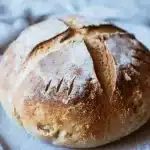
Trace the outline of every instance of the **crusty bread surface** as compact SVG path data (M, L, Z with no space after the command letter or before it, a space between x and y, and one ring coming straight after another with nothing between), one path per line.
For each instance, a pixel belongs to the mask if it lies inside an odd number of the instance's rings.
M15 119L30 133L49 140L54 144L75 148L86 148L99 146L111 142L129 134L140 127L149 119L150 115L150 51L143 45L131 34L120 28L108 23L94 24L84 18L76 17L68 17L66 18L52 18L32 26L23 31L19 37L12 43L6 51L2 59L0 66L1 73L0 76L0 97L1 103L8 114Z

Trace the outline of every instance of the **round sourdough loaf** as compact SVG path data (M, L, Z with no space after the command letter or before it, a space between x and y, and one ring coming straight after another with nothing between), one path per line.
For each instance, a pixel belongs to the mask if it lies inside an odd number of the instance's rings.
M127 135L137 129L149 119L150 115L150 53L147 48L140 43L133 35L111 24L103 23L99 24L95 24L81 17L68 17L59 19L52 18L32 26L23 31L19 37L9 46L2 59L0 66L1 73L0 76L0 97L1 103L8 114L15 119L30 133L49 140L54 144L77 148L83 148L94 147L102 145L118 139Z

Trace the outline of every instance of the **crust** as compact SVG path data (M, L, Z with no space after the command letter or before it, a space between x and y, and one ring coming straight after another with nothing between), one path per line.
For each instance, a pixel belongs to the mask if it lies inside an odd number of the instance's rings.
M49 20L36 25L24 31L16 41L12 43L4 55L0 68L4 73L0 75L0 93L1 101L6 111L12 116L18 120L25 129L35 135L51 140L54 144L80 148L94 147L108 143L127 135L137 129L149 119L150 113L149 109L150 103L149 99L150 79L150 53L145 46L138 42L134 36L121 29L111 25L90 25L84 22L80 23L73 18L74 21L61 20ZM53 32L54 22L57 27Z

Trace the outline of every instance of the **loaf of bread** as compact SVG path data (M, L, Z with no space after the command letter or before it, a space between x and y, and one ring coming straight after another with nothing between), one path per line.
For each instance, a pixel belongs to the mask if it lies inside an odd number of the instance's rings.
M23 31L19 37L8 47L2 59L0 66L0 97L1 103L8 114L15 119L30 133L36 136L52 141L53 144L76 148L86 148L99 146L111 142L129 134L145 123L150 118L150 51L143 45L131 34L120 28L108 23L95 24L81 17L67 17L65 18L52 18L32 26Z

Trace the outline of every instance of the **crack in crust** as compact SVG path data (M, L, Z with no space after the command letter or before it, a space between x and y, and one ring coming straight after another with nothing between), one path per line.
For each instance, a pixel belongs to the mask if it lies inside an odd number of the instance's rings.
M54 37L48 40L42 42L36 45L28 55L26 58L25 63L26 63L31 59L36 56L47 51L51 46L60 42L61 43L70 38L75 34L73 32L70 28L65 31L59 34L58 34Z
M117 32L124 34L126 33L126 31L114 25L110 24L104 24L100 25L99 26L97 25L98 26L95 25L83 26L83 29L86 29L88 33L96 31L100 32L102 34L110 34L119 33Z
M63 77L58 84L56 89L56 93L59 92L60 89L63 82Z
M45 88L45 94L47 92L50 86L52 80L49 80L49 81Z
M73 89L74 85L74 83L76 78L75 76L71 82L68 92L68 97L70 95Z
M149 64L150 66L150 62L147 61L142 59L142 58L138 56L132 55L131 57L139 61L140 62L144 62L142 63Z

